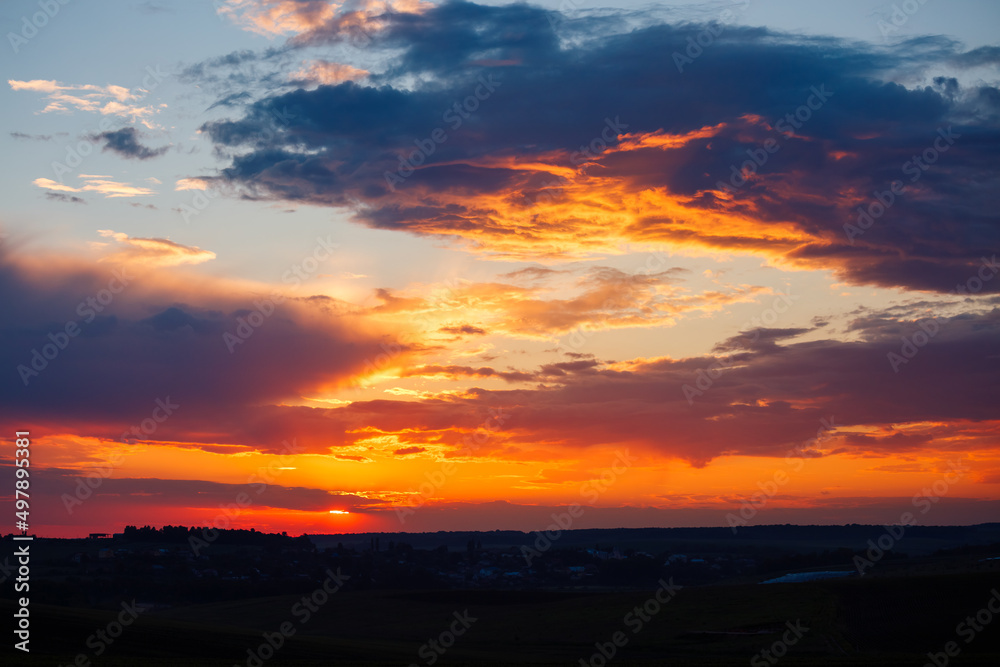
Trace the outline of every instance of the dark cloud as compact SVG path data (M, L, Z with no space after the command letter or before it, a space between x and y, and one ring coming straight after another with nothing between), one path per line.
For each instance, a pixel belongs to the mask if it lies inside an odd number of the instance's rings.
M211 105L206 111L219 107L232 107L243 106L247 104L252 100L252 96L248 93L244 91L244 92L230 94L221 98Z
M359 506L371 504L368 500L358 496L336 493L314 488L284 486L277 483L228 484L202 480L105 477L95 498L79 505L80 509L93 502L92 512L98 512L102 497L104 503L121 504L160 505L188 507L194 497L203 506L212 507L233 502L237 496L244 493L250 496L253 506L308 511L324 511L335 505L342 508L345 504L352 510ZM77 471L59 468L47 468L39 480L37 489L39 493L58 497L65 493L74 495L80 481L86 482L87 475ZM0 475L13 477L13 466L0 465Z
M524 382L536 379L534 374L518 371L501 371L488 367L474 367L454 365L423 365L401 371L401 377L426 377L441 376L454 379L462 377L485 378L495 377L510 382Z
M464 325L442 327L439 331L456 335L486 335L488 332L484 329L468 324L462 324Z
M94 141L104 141L103 150L115 152L123 157L131 159L145 160L160 156L168 150L169 146L153 149L141 144L139 140L141 135L134 127L127 127L119 130L104 132L93 136Z
M926 87L905 87L892 81L899 74L994 63L992 49L963 52L957 43L943 38L919 38L889 48L730 26L679 72L673 54L684 52L703 24L668 25L651 20L625 33L617 21L552 22L552 12L527 5L492 7L450 1L419 14L387 13L370 46L391 55L387 69L371 75L369 86L352 82L273 94L250 104L241 118L206 123L203 128L222 151L240 150L216 180L237 187L243 197L279 199L350 208L358 221L374 227L464 238L487 250L557 255L582 247L602 249L613 239L758 252L809 268L830 268L852 282L947 292L972 275L1000 244L996 212L1000 188L994 148L1000 141L1000 95L995 87L964 88L952 77ZM850 235L844 224L857 224L859 205L868 210L896 180L905 192L860 235ZM744 185L721 189L770 139L779 147ZM295 38L286 49L344 40L344 25L332 23ZM578 39L561 42L559 30L571 30ZM600 198L595 204L573 205L587 195ZM924 170L913 158L934 155ZM642 193L650 199L642 206L629 204ZM995 280L983 290L1000 290ZM433 141L435 129L447 138Z
M45 196L48 200L57 201L68 203L86 204L87 202L82 198L64 193L60 192L45 191Z
M684 458L700 466L721 455L782 456L825 431L824 420L838 429L852 429L832 436L827 444L810 446L811 457L847 451L856 454L945 453L992 447L996 424L995 396L1000 386L1000 309L984 313L946 318L896 321L894 327L873 323L858 341L816 340L789 343L796 330L759 330L760 344L735 356L713 355L686 359L637 360L626 364L584 359L544 366L515 380L537 380L536 387L502 390L470 389L465 397L414 401L360 401L325 414L339 430L369 426L413 444L426 442L431 430L441 444L461 446L462 433L479 426L492 409L507 415L503 424L479 452L513 459L537 457L538 442L570 450L604 446L633 446L644 452ZM496 369L460 367L422 367L409 375L445 374L452 377L503 377ZM923 338L921 323L936 334ZM893 365L891 354L907 360Z
M253 95L247 89L253 90L255 94L271 91L285 83L287 69L293 65L290 59L286 57L290 50L286 48L271 48L260 51L242 50L205 60L186 67L178 75L179 80L186 83L193 83L211 92L216 99L206 110L219 107L238 107L253 99Z
M983 46L955 56L953 60L958 65L962 67L972 67L992 65L1000 65L1000 47L996 46Z
M155 2L147 1L148 2L143 2L136 6L137 10L144 14L154 15L161 13L169 13L174 11Z
M154 440L215 443L279 449L289 419L300 422L308 432L312 412L269 412L260 408L315 391L329 382L346 382L381 352L381 336L368 334L354 321L308 299L287 298L276 305L267 294L164 275L155 270L139 270L139 263L90 266L56 259L28 265L14 262L8 253L0 254L0 292L6 314L0 327L0 381L0 417L32 422L40 433L67 433L118 440L129 428L149 418L161 399L181 406L148 437ZM311 452L328 447L335 433L303 432L299 442Z
M9 133L12 138L24 140L45 141L51 141L54 135L47 135L37 134L33 135L20 132L11 132Z
M569 273L569 271L552 269L545 267L527 267L522 269L500 275L499 277L515 281L522 280L532 281L539 280L544 280L557 275Z
M962 451L993 441L996 425L995 397L1000 389L1000 308L939 317L917 302L895 311L862 311L850 325L851 340L815 339L820 330L758 329L719 344L714 354L694 358L605 361L580 353L531 371L454 365L418 365L402 349L395 362L401 376L467 380L492 379L521 384L509 389L468 388L460 394L430 395L413 400L365 400L334 408L316 408L286 403L362 372L367 361L382 355L381 336L366 333L350 315L310 298L288 300L271 310L261 294L238 293L199 282L186 291L176 279L160 287L155 273L139 275L87 322L89 299L106 299L112 271L42 262L33 272L7 260L0 265L0 296L7 306L0 342L0 419L13 420L41 436L66 433L117 440L152 415L158 399L178 405L171 416L140 439L277 451L283 441L294 436L305 451L324 453L355 445L377 433L394 435L397 449L435 444L460 449L464 438L501 410L505 420L477 453L515 460L554 456L552 451L619 445L702 464L724 454L780 455L815 436L825 418L839 427L858 427L813 452L899 453L933 447L935 452ZM267 310L243 341L230 354L223 336ZM46 345L50 360L25 386L21 372ZM70 340L60 336L72 319L81 333Z

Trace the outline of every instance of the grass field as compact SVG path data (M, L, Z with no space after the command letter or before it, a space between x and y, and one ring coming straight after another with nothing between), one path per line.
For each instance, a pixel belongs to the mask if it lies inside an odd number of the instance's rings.
M956 633L956 624L985 606L991 590L1000 584L993 572L968 574L860 578L779 585L722 585L684 588L637 628L642 617L626 615L650 599L657 585L652 583L649 591L350 591L333 594L305 623L291 611L302 596L283 596L147 611L97 658L86 639L115 619L115 613L53 606L32 606L32 652L29 657L4 645L2 665L69 665L80 652L95 665L246 665L250 648L256 648L285 621L296 630L267 665L425 665L432 653L418 654L421 645L447 631L456 611L476 619L435 664L455 665L578 665L596 652L595 643L609 643L617 630L628 640L611 661L616 665L750 665L754 656L780 639L788 620L808 629L780 660L781 665L924 665L928 651L940 652L947 641L956 641L963 649L951 665L1000 665L1000 617L967 644ZM0 606L7 619L15 607L5 599Z

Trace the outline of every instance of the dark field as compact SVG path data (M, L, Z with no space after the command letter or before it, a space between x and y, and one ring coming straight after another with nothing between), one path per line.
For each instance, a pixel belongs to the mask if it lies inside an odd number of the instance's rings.
M248 649L256 650L286 622L294 631L268 661L249 660L249 665L581 665L603 665L596 643L610 648L616 631L622 633L610 665L925 665L928 652L941 653L950 641L961 651L947 662L954 665L1000 665L1000 613L975 632L960 633L956 626L986 607L1000 583L996 560L985 560L986 547L891 561L865 575L801 583L758 585L765 575L741 576L710 584L688 585L676 575L673 582L683 587L671 599L647 606L644 618L634 610L652 600L662 578L651 578L646 587L616 588L582 583L557 589L510 586L493 588L342 588L304 616L301 593L196 604L158 605L145 611L96 658L87 638L116 619L117 611L31 603L31 656L13 650L7 641L0 654L4 665L70 665L81 652L92 665L183 665L187 667L248 665ZM455 627L455 617L466 612L470 622L450 648L439 653L421 647ZM760 653L784 638L795 639L768 660ZM0 610L9 619L15 608L5 591ZM789 623L802 629L801 638L788 634ZM67 581L67 599L80 599ZM318 580L305 587L315 591Z

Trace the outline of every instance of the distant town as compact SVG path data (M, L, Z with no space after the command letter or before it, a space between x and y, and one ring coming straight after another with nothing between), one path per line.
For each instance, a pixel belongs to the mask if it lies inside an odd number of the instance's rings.
M1000 562L1000 523L966 527L912 527L896 547L885 552L877 547L886 528L879 526L767 526L743 528L737 536L728 529L703 528L578 530L565 532L554 540L538 540L545 534L508 531L287 536L248 530L205 531L201 528L166 526L161 528L128 526L121 533L95 533L84 539L36 539L36 561L32 586L37 601L92 606L110 605L123 597L133 597L148 608L162 608L177 604L282 594L310 590L330 567L349 575L348 589L639 589L662 577L672 577L688 585L761 582L790 572L833 571L846 576L884 572L900 567L936 570L944 562L962 555L961 567L995 568Z

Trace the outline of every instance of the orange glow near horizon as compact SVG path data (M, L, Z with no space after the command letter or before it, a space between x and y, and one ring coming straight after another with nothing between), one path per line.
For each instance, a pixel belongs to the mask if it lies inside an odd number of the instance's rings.
M948 475L953 462L961 461L966 470L949 486L951 495L986 500L996 495L1000 481L1000 461L990 449L953 455L834 455L818 458L722 456L700 467L633 448L595 448L537 460L500 458L494 455L453 462L439 456L394 456L392 450L364 444L370 463L334 459L334 453L283 456L253 452L226 454L170 445L128 446L81 438L53 437L51 447L38 447L37 474L42 475L46 465L65 463L75 452L85 457L77 469L81 477L100 475L105 483L70 516L57 504L42 511L57 521L43 522L38 534L69 537L88 532L119 532L124 525L144 525L157 518L172 525L221 525L295 534L406 530L395 516L400 507L433 513L456 503L487 506L500 497L518 507L560 506L575 502L585 506L713 510L722 516L762 489L774 489L767 505L772 508L810 508L831 505L841 507L846 522L850 519L852 507L881 499L909 499ZM127 496L116 490L114 480L175 480L188 484L172 498L168 489ZM288 497L282 489L323 489L332 494L328 501L342 508L307 510L269 505L323 502L311 497ZM199 478L232 485L219 491L203 506L190 504L201 492L197 482L189 482L191 469L199 469ZM270 469L268 487L257 495L251 481ZM237 494L247 491L251 502L236 510ZM112 469L100 461L115 461L114 446L124 453ZM623 455L636 461L625 467ZM330 480L345 480L331 487ZM349 494L339 502L336 494Z

